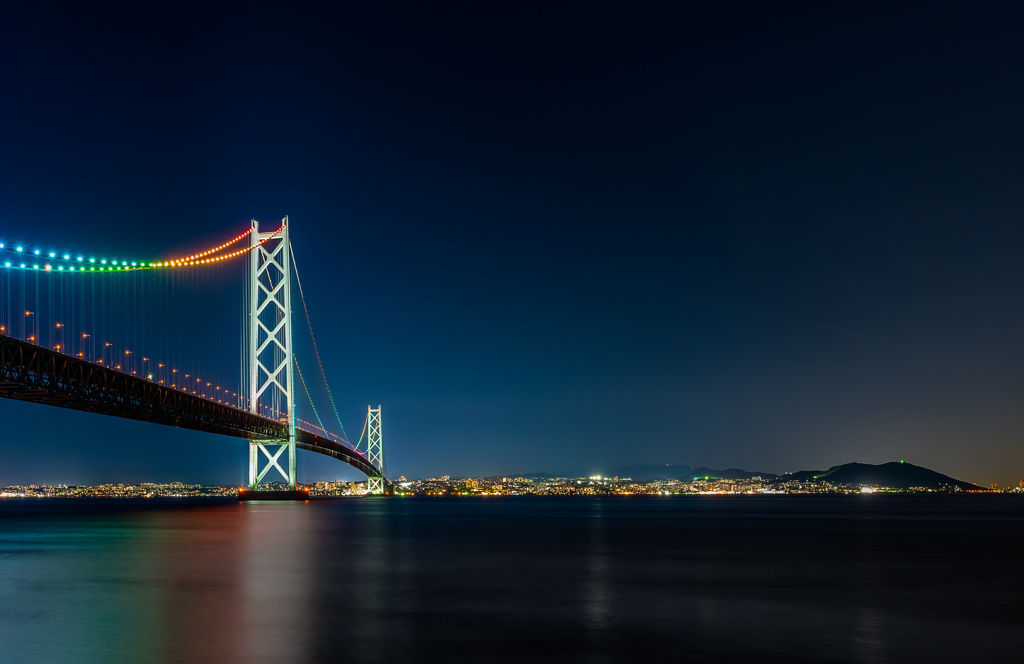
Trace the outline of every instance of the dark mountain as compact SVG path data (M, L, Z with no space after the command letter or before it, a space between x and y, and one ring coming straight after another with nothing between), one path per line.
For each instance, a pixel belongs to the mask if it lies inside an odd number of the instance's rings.
M780 476L779 481L797 480L802 481L826 481L833 484L874 485L901 488L922 487L936 489L955 487L965 490L985 490L976 484L959 480L926 468L900 461L875 465L859 463L850 463L831 467L826 471L801 471Z

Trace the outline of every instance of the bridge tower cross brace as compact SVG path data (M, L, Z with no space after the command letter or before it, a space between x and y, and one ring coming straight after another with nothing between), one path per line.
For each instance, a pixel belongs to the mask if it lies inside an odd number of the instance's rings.
M368 405L367 418L368 437L367 452L367 458L371 465L378 470L378 474L368 477L368 493L374 495L381 495L385 493L383 469L383 449L381 415L381 405L374 409Z
M296 465L296 435L293 372L292 320L290 278L290 248L287 215L278 231L260 233L257 220L251 221L249 340L249 408L254 414L287 420L288 437L279 441L250 440L249 487L254 490L272 469L276 469L293 491L297 488ZM274 400L276 413L259 412L260 398L269 395ZM287 450L287 473L278 461Z

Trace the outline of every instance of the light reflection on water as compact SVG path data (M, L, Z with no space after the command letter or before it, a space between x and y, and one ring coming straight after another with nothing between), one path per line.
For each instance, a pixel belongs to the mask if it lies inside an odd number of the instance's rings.
M637 656L724 661L774 660L859 662L948 661L980 656L1016 658L1024 644L1024 579L1017 561L1024 538L1024 502L1012 496L947 496L799 497L771 496L566 499L356 499L302 503L10 500L0 501L0 662L415 662L448 657L503 661L635 661Z

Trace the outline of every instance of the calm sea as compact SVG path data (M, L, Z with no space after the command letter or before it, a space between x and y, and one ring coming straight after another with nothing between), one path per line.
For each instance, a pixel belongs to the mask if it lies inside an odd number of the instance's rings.
M14 663L220 662L634 662L638 661L947 662L989 658L1020 662L1024 652L1024 495L897 496L629 497L542 499L522 498L344 499L303 504L170 500L1 500L0 505L0 661Z

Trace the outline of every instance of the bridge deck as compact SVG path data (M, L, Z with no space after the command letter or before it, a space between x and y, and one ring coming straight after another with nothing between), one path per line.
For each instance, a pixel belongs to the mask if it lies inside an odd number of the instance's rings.
M25 401L253 440L269 442L287 440L288 429L286 424L90 362L0 334L0 397ZM348 447L308 431L297 428L296 447L336 458L349 464L371 477L381 476L363 455Z

